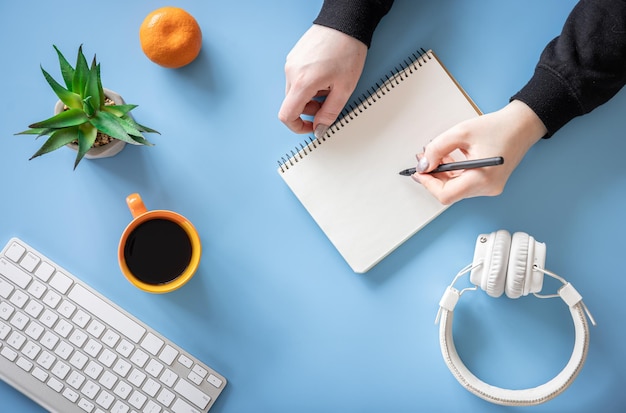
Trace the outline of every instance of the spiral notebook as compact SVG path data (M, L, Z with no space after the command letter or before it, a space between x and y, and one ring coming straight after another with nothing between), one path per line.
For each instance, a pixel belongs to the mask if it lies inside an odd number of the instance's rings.
M481 112L432 51L415 53L353 103L347 105L339 118L319 140L311 137L280 160L278 172L299 200L353 270L358 273L365 273L446 209L424 188L410 178L399 175L399 171L416 165L415 157L432 138L463 120L479 116Z

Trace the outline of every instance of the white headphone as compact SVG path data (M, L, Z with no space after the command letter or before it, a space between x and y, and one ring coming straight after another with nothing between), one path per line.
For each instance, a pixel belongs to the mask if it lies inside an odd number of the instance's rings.
M536 405L552 399L564 391L574 380L580 371L587 356L589 340L589 330L585 315L585 312L595 327L595 321L582 301L582 297L572 285L556 274L544 269L546 254L546 246L525 233L518 232L511 235L505 229L488 234L481 234L477 238L473 262L458 273L442 297L436 323L440 322L440 345L443 357L448 367L457 380L470 392L490 402L502 405L517 406ZM575 343L571 357L564 369L551 380L537 387L518 390L505 389L486 384L469 371L458 355L453 341L452 326L454 308L461 295L467 291L475 290L480 286L489 296L498 297L504 293L510 298L517 298L531 293L539 298L561 297L568 306L573 317L575 328ZM563 286L554 294L548 295L537 294L542 290L544 273L562 282ZM475 286L459 291L452 286L463 275L471 271L470 280Z

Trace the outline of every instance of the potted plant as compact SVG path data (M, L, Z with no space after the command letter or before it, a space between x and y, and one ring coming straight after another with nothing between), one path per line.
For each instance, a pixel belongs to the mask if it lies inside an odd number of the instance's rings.
M118 94L102 87L100 72L100 64L96 62L95 54L90 67L80 45L75 67L71 66L57 47L53 46L58 55L62 75L65 87L55 80L42 67L41 69L46 80L60 100L56 103L54 116L42 121L28 125L30 129L16 133L49 137L31 159L45 154L67 145L77 151L74 169L84 157L89 158L112 156L120 151L126 143L153 146L144 138L143 133L160 133L152 129L135 122L129 113L138 105L126 104Z

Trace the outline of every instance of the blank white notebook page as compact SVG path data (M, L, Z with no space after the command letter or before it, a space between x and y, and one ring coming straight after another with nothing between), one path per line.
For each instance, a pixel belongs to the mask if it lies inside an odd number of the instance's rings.
M409 177L399 175L399 171L416 165L416 156L431 139L459 122L480 115L480 111L446 70L433 53L429 51L417 57L391 76L375 92L361 99L335 123L321 140L314 139L288 160L283 160L278 171L289 187L353 270L359 274L367 271L447 208L441 204L424 188Z

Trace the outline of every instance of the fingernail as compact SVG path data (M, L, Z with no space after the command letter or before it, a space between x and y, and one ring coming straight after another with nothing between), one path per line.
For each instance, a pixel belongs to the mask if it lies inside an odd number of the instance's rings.
M417 172L419 172L421 173L427 170L429 166L429 162L427 158L423 156L418 160L418 162L416 168Z
M321 138L325 135L329 128L329 126L322 124L318 124L316 128L315 127L314 135L316 139L323 139Z

